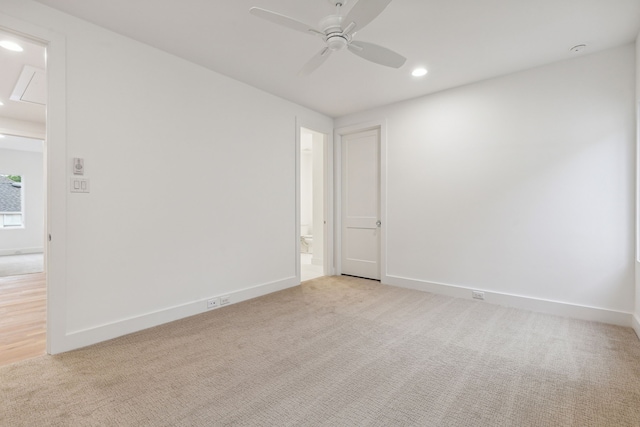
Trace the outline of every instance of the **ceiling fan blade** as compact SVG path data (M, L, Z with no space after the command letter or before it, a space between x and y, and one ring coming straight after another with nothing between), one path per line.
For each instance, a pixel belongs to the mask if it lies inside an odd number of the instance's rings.
M309 25L284 15L275 12L255 7L253 7L248 11L253 15L285 27L298 31L313 35L320 33Z
M378 64L394 68L399 68L405 63L406 58L399 54L391 50L375 44L364 42L359 42L353 41L348 46L349 51L365 59Z
M299 72L298 75L302 77L310 74L321 65L325 62L332 52L328 47L325 47L308 62L305 65Z
M343 20L343 24L348 25L354 22L355 26L350 31L356 30L357 31L361 30L372 21L387 7L391 0L359 0L352 8Z

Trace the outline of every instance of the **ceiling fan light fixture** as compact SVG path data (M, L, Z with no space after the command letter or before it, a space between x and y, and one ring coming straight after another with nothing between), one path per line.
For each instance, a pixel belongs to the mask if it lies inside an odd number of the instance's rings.
M334 51L338 51L343 49L348 45L348 41L344 36L340 35L334 35L336 36L331 36L327 38L326 43L330 50Z
M423 67L418 67L420 68L415 68L412 72L412 76L416 77L420 77L424 76L428 73L427 69Z
M2 47L5 49L16 52L22 52L24 49L18 44L14 42L6 40L2 40L4 41L0 41L0 47Z

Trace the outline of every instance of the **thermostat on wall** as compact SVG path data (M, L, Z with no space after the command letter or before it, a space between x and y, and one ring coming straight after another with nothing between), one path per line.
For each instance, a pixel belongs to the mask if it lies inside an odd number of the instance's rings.
M76 175L83 175L84 173L84 160L81 158L73 158L73 173Z

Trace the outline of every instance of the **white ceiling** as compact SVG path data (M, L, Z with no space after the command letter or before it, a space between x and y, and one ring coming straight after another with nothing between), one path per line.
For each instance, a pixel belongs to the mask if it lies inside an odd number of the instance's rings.
M296 72L323 47L321 39L274 25L249 14L250 7L255 6L275 11L314 25L323 17L334 12L334 8L325 0L36 0L48 5L161 49L289 100L334 117L569 58L573 55L569 50L572 46L585 43L588 47L581 55L632 42L640 30L640 0L394 0L382 14L356 35L355 40L373 42L397 51L409 59L401 69L386 68L366 61L346 51L338 52L309 77L299 78ZM417 65L427 66L429 73L425 78L411 78L410 71ZM349 0L345 12L353 6L355 0Z

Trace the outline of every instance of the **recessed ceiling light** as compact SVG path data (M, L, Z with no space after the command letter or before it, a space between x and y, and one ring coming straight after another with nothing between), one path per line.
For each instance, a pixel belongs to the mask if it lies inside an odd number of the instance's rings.
M420 77L426 75L427 73L427 69L423 68L417 68L412 71L412 76L416 77Z
M0 102L0 106L3 106L4 104L1 100Z
M2 47L8 50L18 52L22 52L24 49L19 45L17 43L6 40L2 41L0 41L0 47Z

